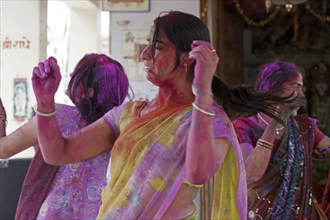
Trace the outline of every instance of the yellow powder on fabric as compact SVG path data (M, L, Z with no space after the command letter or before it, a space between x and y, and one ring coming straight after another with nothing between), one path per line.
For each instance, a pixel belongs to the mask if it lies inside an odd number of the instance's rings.
M160 191L164 190L164 180L160 178L154 178L156 179L152 179L148 180L150 186L158 191Z

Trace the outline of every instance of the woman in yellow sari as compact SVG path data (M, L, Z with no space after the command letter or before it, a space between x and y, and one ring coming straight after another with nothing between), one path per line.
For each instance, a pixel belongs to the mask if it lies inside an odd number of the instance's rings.
M245 219L247 214L246 180L243 159L232 125L225 110L231 109L250 112L262 111L270 115L272 111L267 108L269 96L253 96L243 87L231 90L218 78L214 75L219 59L210 41L210 34L205 24L196 16L176 11L172 11L155 18L152 36L141 55L146 71L147 79L159 88L157 97L151 101L134 101L126 103L110 111L101 119L70 136L63 137L60 133L54 117L54 96L60 81L60 75L56 63L49 59L34 69L32 78L34 91L37 99L37 108L38 138L45 160L49 163L58 165L87 159L110 149L111 153L111 178L102 195L102 204L99 211L98 219L197 219L196 208L193 202L199 187L205 183L216 173L217 193L214 204L215 208L214 218ZM225 104L225 108L213 103L213 97ZM99 148L87 148L91 143Z

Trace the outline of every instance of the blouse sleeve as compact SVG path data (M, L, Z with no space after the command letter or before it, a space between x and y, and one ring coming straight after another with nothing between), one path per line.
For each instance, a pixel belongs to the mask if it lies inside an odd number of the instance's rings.
M230 139L231 139L232 135L232 132L230 128L230 124L231 122L229 118L223 109L219 106L213 106L213 110L216 114L213 121L213 126L214 134L215 138L219 138L226 137Z
M233 123L236 133L238 140L240 144L244 143L248 143L254 146L253 140L252 139L249 134L249 129L250 131L251 127L250 123L243 118L240 118L235 120L234 119Z
M129 102L126 102L119 106L117 106L110 110L102 117L104 121L105 121L115 134L116 138L119 136L120 132L119 124L120 120L120 116L123 110L128 103Z

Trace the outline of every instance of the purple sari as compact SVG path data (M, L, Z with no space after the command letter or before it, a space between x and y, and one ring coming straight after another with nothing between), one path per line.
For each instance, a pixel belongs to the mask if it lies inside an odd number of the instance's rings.
M106 171L109 159L109 152L103 153L94 158L78 163L69 164L59 167L49 165L45 163L38 145L36 145L36 154L31 163L25 178L22 189L16 213L16 219L95 219L101 202L101 192L106 184ZM80 123L80 114L75 107L64 105L57 105L57 121L63 135L69 135L81 128Z

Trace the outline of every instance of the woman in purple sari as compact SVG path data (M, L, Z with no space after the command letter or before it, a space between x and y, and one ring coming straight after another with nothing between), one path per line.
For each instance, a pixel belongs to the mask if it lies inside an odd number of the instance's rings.
M37 141L36 130L36 117L32 117L28 122L7 136L3 136L0 140L0 146L1 158L8 158L29 147L34 146L36 153L32 160L24 181L16 213L16 219L95 219L101 202L101 192L106 184L106 172L109 160L109 152L105 152L87 160L78 163L74 163L61 166L48 165L43 158ZM75 107L61 104L56 104L56 112L55 117L63 135L69 135L102 117L104 113L115 106L119 106L127 96L128 92L128 80L122 66L116 61L103 54L86 54L79 62L71 75L71 79L68 86L67 94L75 105ZM1 104L2 112L6 112ZM92 144L88 147L93 148Z

